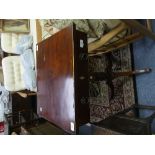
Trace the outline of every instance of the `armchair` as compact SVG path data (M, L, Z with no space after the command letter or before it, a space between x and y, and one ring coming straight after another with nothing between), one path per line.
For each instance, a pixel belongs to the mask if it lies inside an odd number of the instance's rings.
M27 88L24 78L24 68L22 63L21 60L20 56L9 56L2 59L2 65L4 80L4 85L5 89L11 92L16 92L23 97L27 97L27 95L35 95L36 93L32 89L32 92L28 91L25 91Z
M1 33L1 44L2 50L6 52L7 53L11 54L15 54L14 50L19 40L24 34L9 33Z

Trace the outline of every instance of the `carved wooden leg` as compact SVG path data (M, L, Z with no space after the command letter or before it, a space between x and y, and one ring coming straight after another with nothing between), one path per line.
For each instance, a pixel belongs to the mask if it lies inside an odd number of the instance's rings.
M118 77L125 76L131 76L141 74L147 73L151 72L151 69L150 68L146 68L146 69L131 71L121 72L111 72L107 70L107 72L94 72L91 76L90 74L90 78L89 76L90 80L95 81L106 81L106 82L111 89L111 100L114 96L114 88L112 80Z
M132 71L120 72L113 72L113 79L121 76L129 76L141 74L148 73L152 71L150 68L146 68L144 69Z

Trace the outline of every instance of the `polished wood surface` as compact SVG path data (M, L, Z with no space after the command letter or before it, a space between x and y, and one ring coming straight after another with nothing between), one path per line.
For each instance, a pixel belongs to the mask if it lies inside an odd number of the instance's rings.
M70 26L62 30L51 37L45 40L38 44L37 61L37 82L38 88L37 97L38 111L38 115L53 123L67 132L75 134L78 133L79 126L85 123L89 122L89 114L88 93L88 89L87 58L83 57L83 54L87 54L87 36L83 33L76 30L74 26ZM80 41L82 41L81 44L82 46L80 48ZM85 77L81 80L80 77ZM82 58L79 57L82 55Z

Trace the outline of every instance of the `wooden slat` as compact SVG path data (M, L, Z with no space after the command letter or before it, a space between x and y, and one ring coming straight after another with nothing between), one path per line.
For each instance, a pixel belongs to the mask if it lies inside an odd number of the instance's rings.
M119 40L112 44L111 44L103 49L101 48L94 51L94 53L89 53L89 56L100 55L104 53L107 53L115 50L128 45L129 44L137 40L142 38L143 36L139 33L134 33L134 34L127 36L123 39Z
M36 23L37 37L37 43L38 43L42 41L42 29L39 22L39 19L36 19Z
M129 26L135 29L141 33L142 34L154 40L155 40L155 34L153 33L144 26L137 21L132 19L122 19L121 21L125 23Z
M99 40L89 44L88 47L88 52L90 53L97 49L98 48L99 48L105 44L113 38L118 34L125 30L126 28L127 30L127 25L123 23L120 23L119 25L108 33L106 34Z

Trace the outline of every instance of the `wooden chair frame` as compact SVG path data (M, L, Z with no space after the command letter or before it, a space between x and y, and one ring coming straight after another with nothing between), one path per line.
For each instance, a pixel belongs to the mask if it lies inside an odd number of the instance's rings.
M137 105L132 105L132 106L126 109L125 110L111 116L105 119L100 121L100 122L94 123L92 124L96 124L94 125L101 127L116 131L123 134L130 135L152 135L152 131L151 127L152 123L155 118L155 112L154 112L148 116L143 118L141 117L139 117L139 110L148 110L155 111L155 106L144 105L140 105L136 104ZM127 113L132 111L132 115L128 115ZM137 112L138 109L138 114Z
M131 43L144 37L145 36L146 36L154 40L155 42L155 35L152 31L151 22L151 20L146 20L146 26L145 26L141 24L137 21L132 19L122 19L120 24L116 27L114 28L109 32L101 37L102 38L98 40L93 42L88 45L88 50L89 56L99 55L102 54L106 53L111 52L120 48L126 46ZM136 32L129 35L125 36L121 38L118 37L119 34L128 29L135 29L136 31ZM119 38L118 40L111 43L108 43L115 37Z

